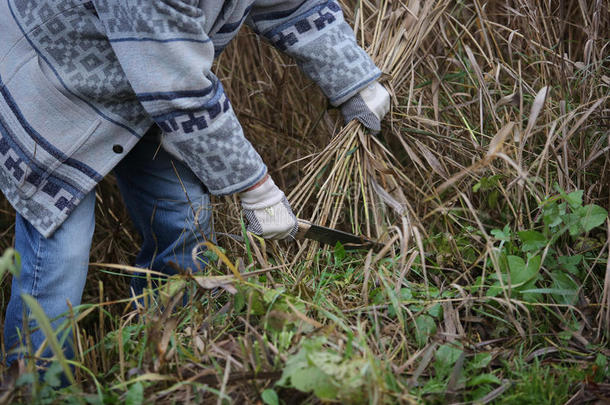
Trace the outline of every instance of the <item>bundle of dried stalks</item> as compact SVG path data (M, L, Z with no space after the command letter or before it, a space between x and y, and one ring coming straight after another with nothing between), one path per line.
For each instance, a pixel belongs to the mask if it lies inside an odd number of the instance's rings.
M346 221L353 232L389 239L389 228L397 216L402 219L403 228L397 230L402 237L402 246L406 247L412 224L407 218L412 218L413 209L404 191L418 188L408 177L409 170L385 145L393 145L408 150L401 127L392 125L405 119L399 109L393 109L388 118L389 125L385 126L380 137L372 136L359 123L351 123L338 133L325 148L310 161L305 168L306 173L289 197L300 213L305 213L305 209L314 206L309 219L315 222L335 227ZM414 85L414 70L421 61L419 52L429 44L426 39L436 24L446 6L443 2L405 1L358 2L360 7L355 4L345 4L346 14L354 20L357 38L383 72L382 81L390 91L395 106L411 99Z

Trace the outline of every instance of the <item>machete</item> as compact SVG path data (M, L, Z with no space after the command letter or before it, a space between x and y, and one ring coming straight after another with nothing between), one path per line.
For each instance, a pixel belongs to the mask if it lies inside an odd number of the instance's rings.
M333 246L339 241L347 250L360 249L372 249L377 252L385 246L380 243L370 239L343 231L314 224L306 220L298 219L298 229L294 239L300 240L307 239L314 240L322 244ZM229 237L234 240L240 242L244 242L243 236L229 233L218 232L215 234Z
M359 236L346 232L331 228L320 226L298 218L298 230L295 238L300 240L305 239L309 239L317 241L323 244L334 246L338 241L347 249L372 249L378 252L384 245L380 243L361 236Z

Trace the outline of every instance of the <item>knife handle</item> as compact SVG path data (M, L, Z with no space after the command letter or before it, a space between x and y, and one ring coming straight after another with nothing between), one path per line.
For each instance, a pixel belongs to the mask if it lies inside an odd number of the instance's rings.
M301 219L297 219L298 227L297 234L296 232L295 239L301 240L305 239L305 235L310 228L311 227L311 223L305 220Z

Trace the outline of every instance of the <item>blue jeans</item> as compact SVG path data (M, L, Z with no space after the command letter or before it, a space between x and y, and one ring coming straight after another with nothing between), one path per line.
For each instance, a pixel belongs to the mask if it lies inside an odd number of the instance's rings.
M173 275L176 271L167 263L174 262L184 269L191 268L196 271L191 254L194 247L211 236L211 212L209 195L205 187L185 165L173 158L161 148L153 134L147 134L114 170L119 187L130 216L142 237L143 242L135 265ZM69 312L68 301L74 307L80 304L87 275L90 250L94 228L95 191L91 191L84 199L60 228L49 238L45 238L18 214L16 220L16 237L15 248L21 254L22 264L20 277L13 277L11 296L6 312L4 330L5 347L8 353L6 363L10 363L24 354L18 350L24 345L24 319L28 320L32 347L35 352L45 339L44 332L34 329L37 325L21 298L21 294L29 294L37 300L56 330L66 319L65 315ZM136 294L140 294L147 281L141 277L132 277L131 287ZM71 332L67 331L64 346L65 353L70 359L73 355ZM47 348L42 357L51 356L51 350Z

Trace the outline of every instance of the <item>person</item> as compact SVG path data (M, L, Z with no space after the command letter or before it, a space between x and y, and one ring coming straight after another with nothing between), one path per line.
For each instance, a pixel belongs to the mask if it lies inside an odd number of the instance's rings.
M22 258L21 276L14 277L4 325L4 340L8 365L22 354L24 326L30 327L32 348L37 349L45 340L20 296L27 293L37 299L56 329L64 320L70 305L79 306L86 277L94 225L95 185L113 170L129 213L144 241L135 265L172 275L171 260L183 268L194 268L190 252L201 240L212 237L210 222L210 195L239 194L249 231L271 240L294 236L297 221L283 192L275 185L258 153L247 139L218 78L211 71L212 64L244 23L280 50L293 57L304 72L323 90L333 106L340 107L346 120L358 119L373 131L380 131L380 121L389 109L389 93L377 81L381 73L358 43L337 2L314 0L65 0L9 0L0 2L0 189L16 211L15 246ZM131 287L136 295L142 289L144 280L135 277ZM73 356L69 335L64 344L67 357Z

